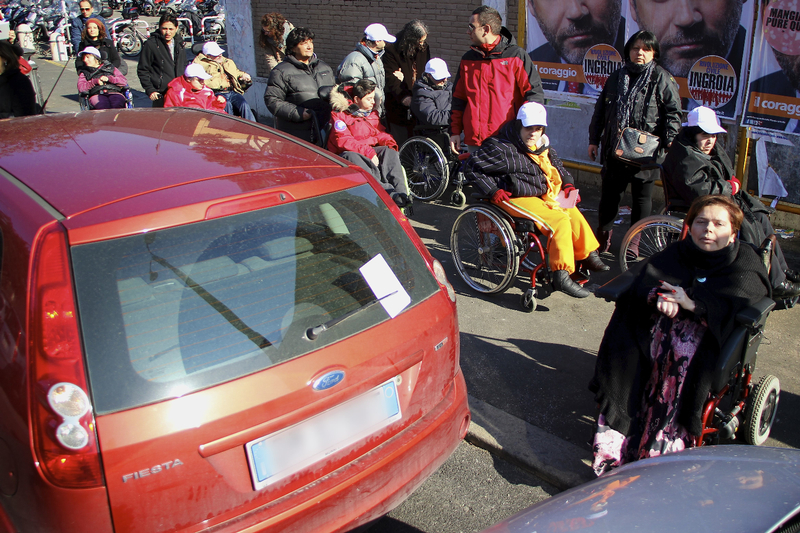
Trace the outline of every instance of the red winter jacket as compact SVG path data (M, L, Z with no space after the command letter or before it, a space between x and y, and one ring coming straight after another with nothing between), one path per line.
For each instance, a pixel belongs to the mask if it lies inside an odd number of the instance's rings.
M516 44L510 32L504 26L501 31L500 42L488 53L475 46L463 56L453 82L454 87L451 117L451 131L454 135L464 132L466 145L480 146L484 140L496 134L505 123L514 118L519 107L528 100L544 104L544 93L539 75L528 54Z
M395 150L399 149L397 143L380 122L377 112L373 110L366 116L358 116L353 113L359 108L349 102L338 86L331 93L331 103L334 110L331 115L332 128L328 142L328 150L338 155L345 151L357 152L371 159L377 155L373 147L378 146L386 146Z
M192 85L181 75L170 82L166 93L164 107L184 107L223 111L226 104L219 101L210 88L204 86L201 90L197 91L193 90Z

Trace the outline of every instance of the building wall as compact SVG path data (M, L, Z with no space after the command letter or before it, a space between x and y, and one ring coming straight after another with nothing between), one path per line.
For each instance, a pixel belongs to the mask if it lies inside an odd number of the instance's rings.
M268 12L279 12L295 25L308 27L316 33L315 50L320 58L335 69L360 39L366 26L375 22L384 24L391 34L395 34L410 20L421 19L430 27L429 39L432 56L444 58L452 73L470 44L466 29L471 12L482 3L471 0L449 0L445 1L415 0L307 0L303 2L279 0L252 0L252 24L254 35L257 73L262 77L267 70L261 49L257 43L261 17ZM508 21L503 22L516 36L517 22L517 0L507 0Z

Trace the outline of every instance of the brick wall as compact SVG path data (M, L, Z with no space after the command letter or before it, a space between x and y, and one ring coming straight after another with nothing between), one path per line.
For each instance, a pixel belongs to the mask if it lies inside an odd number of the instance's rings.
M335 70L344 57L351 51L363 34L363 29L370 23L382 23L394 35L410 20L421 19L428 25L430 32L428 39L433 57L440 57L447 62L451 72L455 71L462 55L468 49L469 41L466 29L471 12L481 4L473 0L358 0L306 0L302 2L279 0L252 0L254 39L257 44L261 17L268 12L279 12L295 25L308 27L316 33L315 50L318 56ZM504 23L515 36L517 27L517 0L508 0L507 19ZM261 47L256 44L257 75L263 76L266 68Z

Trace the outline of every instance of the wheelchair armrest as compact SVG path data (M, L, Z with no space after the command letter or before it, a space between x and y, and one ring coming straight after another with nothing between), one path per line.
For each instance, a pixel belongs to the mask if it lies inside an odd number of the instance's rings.
M617 301L621 295L631 287L636 277L635 273L629 270L628 270L606 283L595 291L595 296L613 302Z
M775 307L776 303L771 298L765 297L751 306L748 307L739 312L736 316L736 322L749 328L753 328L764 324L765 323L770 311Z

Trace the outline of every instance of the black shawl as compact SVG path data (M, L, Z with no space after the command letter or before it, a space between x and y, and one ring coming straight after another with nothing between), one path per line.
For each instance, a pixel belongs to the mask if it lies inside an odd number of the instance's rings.
M629 434L631 421L639 409L652 366L650 355L651 330L654 324L655 307L647 301L650 290L660 285L660 280L683 287L696 304L695 316L704 318L709 326L688 369L678 420L691 434L698 436L702 433L702 409L709 392L720 347L734 329L736 313L770 294L770 285L765 268L754 248L737 240L726 248L715 252L705 252L696 247L690 237L654 255L639 274L630 289L619 299L600 346L594 375L589 385L610 427L624 434Z

